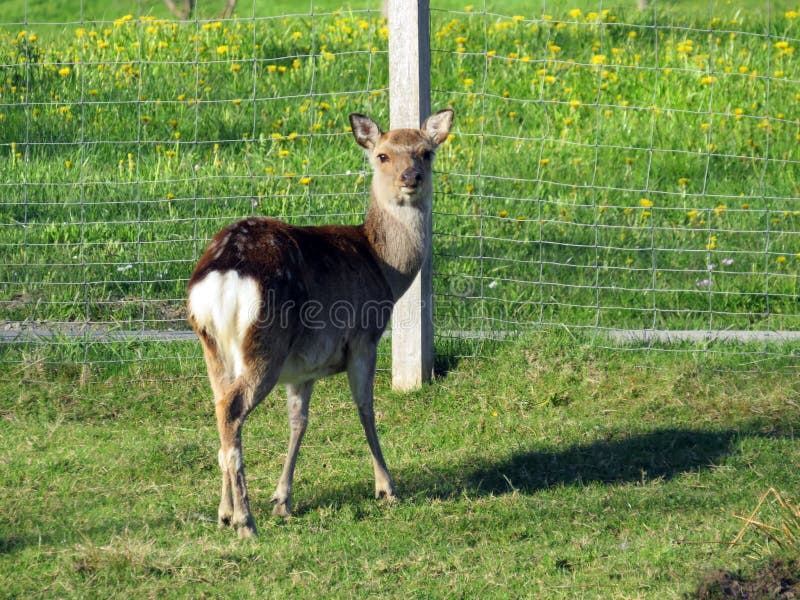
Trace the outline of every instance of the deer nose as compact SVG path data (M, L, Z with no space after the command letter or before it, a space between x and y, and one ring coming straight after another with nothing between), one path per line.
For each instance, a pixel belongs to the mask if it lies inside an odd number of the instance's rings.
M401 173L400 178L401 184L405 187L415 187L421 182L423 177L423 173L419 170L415 168L411 167L405 170Z

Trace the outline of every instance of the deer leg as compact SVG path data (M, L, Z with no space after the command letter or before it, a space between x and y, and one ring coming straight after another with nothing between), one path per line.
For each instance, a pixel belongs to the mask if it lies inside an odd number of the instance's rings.
M218 513L220 526L231 526L237 529L240 538L252 537L257 534L249 503L242 453L241 434L245 419L253 409L266 395L274 385L278 375L273 373L272 377L264 377L258 386L251 385L241 376L216 403L216 414L220 440L219 461L222 472L222 488L221 499Z
M290 435L287 454L282 473L275 492L271 498L274 504L273 515L281 517L287 517L291 515L292 505L291 500L294 470L301 442L307 426L309 402L313 389L313 381L300 384L290 384L286 386L287 394L287 406Z
M221 499L218 513L220 526L230 525L238 530L240 537L251 537L257 533L250 509L243 463L242 459L241 430L247 414L247 394L243 385L233 385L230 389L216 404L216 415L220 439L219 462L222 473L222 486Z
M372 458L375 480L375 498L384 498L390 502L395 500L395 489L384 460L380 446L375 423L373 404L373 390L377 348L373 347L363 352L352 355L348 360L347 371L352 397L357 407L362 425L365 432Z

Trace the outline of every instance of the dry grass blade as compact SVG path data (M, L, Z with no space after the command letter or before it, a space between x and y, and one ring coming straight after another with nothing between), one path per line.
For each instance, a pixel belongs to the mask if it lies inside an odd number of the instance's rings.
M794 505L773 488L769 488L762 496L749 517L735 516L744 522L744 525L729 545L729 549L738 544L751 526L765 533L781 547L798 545L798 532L800 532L800 508ZM784 521L778 527L766 524L756 519L764 504L770 497L774 499L780 507L782 512ZM775 534L783 533L783 538Z

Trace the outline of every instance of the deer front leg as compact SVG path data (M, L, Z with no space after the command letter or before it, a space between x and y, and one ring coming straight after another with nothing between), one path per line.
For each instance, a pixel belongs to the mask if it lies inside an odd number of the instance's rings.
M370 347L352 355L348 361L347 370L349 383L353 400L357 407L362 425L365 432L372 458L375 480L375 498L384 498L391 503L396 499L394 486L383 457L375 424L373 404L373 395L374 377L376 365L376 347Z
M294 470L301 442L307 427L309 402L313 389L313 381L297 385L293 384L287 385L287 405L290 435L286 459L280 479L272 498L273 504L273 515L286 518L291 515L292 505L291 500Z

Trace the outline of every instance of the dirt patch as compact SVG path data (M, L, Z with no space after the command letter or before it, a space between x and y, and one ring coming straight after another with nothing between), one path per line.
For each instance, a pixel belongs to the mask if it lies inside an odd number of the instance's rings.
M800 559L791 561L775 561L750 576L745 576L725 570L718 570L708 574L701 582L695 594L689 597L701 600L721 600L725 599L744 600L800 600Z

